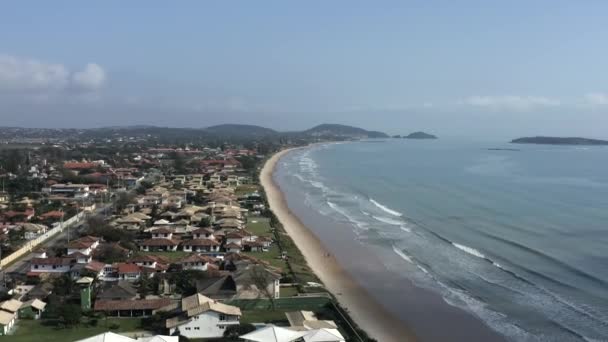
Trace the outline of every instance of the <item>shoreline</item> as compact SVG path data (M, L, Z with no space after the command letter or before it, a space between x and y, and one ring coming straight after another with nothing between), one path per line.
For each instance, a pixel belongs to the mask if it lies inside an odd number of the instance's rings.
M416 338L412 330L406 327L404 322L396 317L370 295L338 262L330 251L326 248L321 240L292 213L288 206L284 195L273 179L273 175L277 162L287 153L297 148L289 148L276 153L266 161L260 173L260 182L264 189L270 208L274 213L305 258L308 264L327 289L333 294L341 305L348 310L349 315L370 337L383 342L393 342L416 341Z

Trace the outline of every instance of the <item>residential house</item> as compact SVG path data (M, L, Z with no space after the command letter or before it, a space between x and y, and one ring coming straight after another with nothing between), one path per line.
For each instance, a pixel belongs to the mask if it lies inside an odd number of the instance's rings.
M0 303L0 310L11 313L16 314L18 319L18 313L19 309L20 309L23 304L24 303L16 299L11 299Z
M192 270L207 271L211 266L215 267L214 263L215 259L210 257L198 254L192 254L181 260L180 262L182 269L187 270Z
M239 336L241 340L252 342L298 342L303 341L303 337L309 332L297 331L272 325L267 325L266 327L259 329L244 335Z
M161 298L157 299L129 300L96 300L94 306L94 312L104 312L107 316L122 317L142 317L151 316L154 312L171 304L171 299L167 298Z
M176 251L179 245L179 240L175 240L162 238L152 238L139 243L140 249L143 251Z
M133 286L131 282L125 281L118 281L117 283L105 288L101 292L97 294L96 299L99 300L109 300L118 301L135 300L138 296L137 290Z
M0 310L0 335L7 335L12 329L15 324L16 318L17 320L17 315L14 313L7 312L2 310Z
M132 263L137 265L143 268L149 272L165 272L169 267L170 261L164 257L151 255L142 255L134 257L128 260L128 263Z
M47 304L39 299L33 299L23 303L20 307L18 311L18 317L20 318L39 319Z
M85 236L72 241L68 245L67 252L68 256L74 253L80 253L86 255L91 255L93 251L98 247L100 239L96 237L90 236Z
M50 258L32 258L30 265L30 272L28 273L35 275L39 273L65 273L69 272L73 264L75 263L75 259L71 258L52 257Z
M215 240L214 234L213 236L214 231L212 228L208 227L203 227L205 228L199 228L191 232L194 239L208 239Z
M47 230L47 226L40 224L26 223L22 225L21 226L21 230L22 228L24 232L24 236L26 240L32 240L44 234Z
M220 243L213 239L193 239L191 240L187 240L182 242L182 247L184 251L189 252L201 252L205 253L220 252Z
M51 195L59 195L72 197L77 198L85 198L89 196L90 189L87 184L52 184L48 190Z
M179 331L179 334L188 338L215 338L222 337L226 328L233 325L239 325L241 310L237 307L218 302L201 294L197 294L183 298L172 311L176 315L166 320L166 328L168 328L171 335Z
M236 264L237 269L231 274L237 286L237 298L242 299L253 299L271 296L275 298L280 298L280 281L281 275L278 273L270 270L264 266L259 264L255 264L245 261L237 261ZM260 288L260 283L264 283L266 287Z

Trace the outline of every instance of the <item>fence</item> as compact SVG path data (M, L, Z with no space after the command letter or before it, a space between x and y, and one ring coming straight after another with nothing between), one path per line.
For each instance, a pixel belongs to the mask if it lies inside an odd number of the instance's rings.
M83 217L87 216L85 212L80 212L80 213L63 222L63 224L49 230L45 233L35 239L30 240L26 243L19 249L4 258L0 262L0 268L2 268L24 255L32 251L33 248L44 242L51 237L63 231L63 229L71 226L80 221Z

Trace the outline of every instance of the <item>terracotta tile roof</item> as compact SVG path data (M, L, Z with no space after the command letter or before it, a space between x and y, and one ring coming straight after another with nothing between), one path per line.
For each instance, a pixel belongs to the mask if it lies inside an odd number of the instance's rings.
M134 300L96 300L94 307L94 311L105 311L128 310L155 310L166 306L171 304L171 300L168 298L162 298L158 299Z
M231 232L226 235L226 238L239 239L241 239L247 236L239 232Z
M97 261L91 261L84 267L87 269L91 270L95 272L99 272L104 269L105 265L105 263Z
M64 214L64 213L60 211L54 210L55 211L50 211L45 213L39 216L43 219L56 218L60 218L65 215Z
M75 170L96 168L98 165L97 163L81 162L67 162L65 163L64 164L64 168L69 169Z
M204 262L205 263L215 262L215 259L210 257L198 254L193 254L181 260L181 263Z
M117 270L119 274L130 273L140 273L140 266L136 265L137 264L123 263L118 263L113 266L117 269Z
M74 240L76 241L72 241L66 246L70 249L85 249L91 247L92 243L84 242L85 241Z
M146 246L175 246L179 245L179 240L157 238L155 239L149 239L144 241L139 245Z
M187 246L218 246L219 244L217 241L209 239L193 239L191 240L184 241L183 240L182 245Z
M211 228L209 227L205 227L203 228L199 228L193 231L192 230L192 234L213 234L214 232L215 231Z
M31 261L32 264L37 265L69 265L73 263L74 259L68 257L68 258L53 257L51 258L33 258Z
M238 249L242 248L241 246L235 243L230 243L226 245L225 244L225 248L231 248L229 249L238 248Z
M173 230L170 229L165 227L161 227L161 228L154 229L154 230L150 232L153 234L172 234L174 233Z

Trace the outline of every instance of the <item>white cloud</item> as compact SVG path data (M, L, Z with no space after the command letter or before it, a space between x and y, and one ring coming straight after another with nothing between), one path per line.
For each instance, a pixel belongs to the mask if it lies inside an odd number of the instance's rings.
M92 91L100 89L105 82L106 78L105 72L101 66L93 63L87 64L83 71L71 72L65 65L0 54L0 92L18 92L27 95L43 96L52 93L56 93L68 90L71 88L79 90Z
M69 73L65 66L58 64L46 63L31 59L20 59L13 56L5 55L0 55L0 89L5 90L32 91L63 89L69 83Z
M585 95L585 99L587 103L593 105L597 106L601 106L608 105L608 93L589 93Z
M105 72L102 67L97 64L93 63L88 63L83 71L75 72L72 76L72 82L75 87L80 88L86 90L96 90L102 87L106 79Z
M472 96L460 102L467 105L492 109L502 109L524 111L544 107L553 107L558 106L561 104L559 100L545 97L527 96L518 96L506 95L504 96Z

